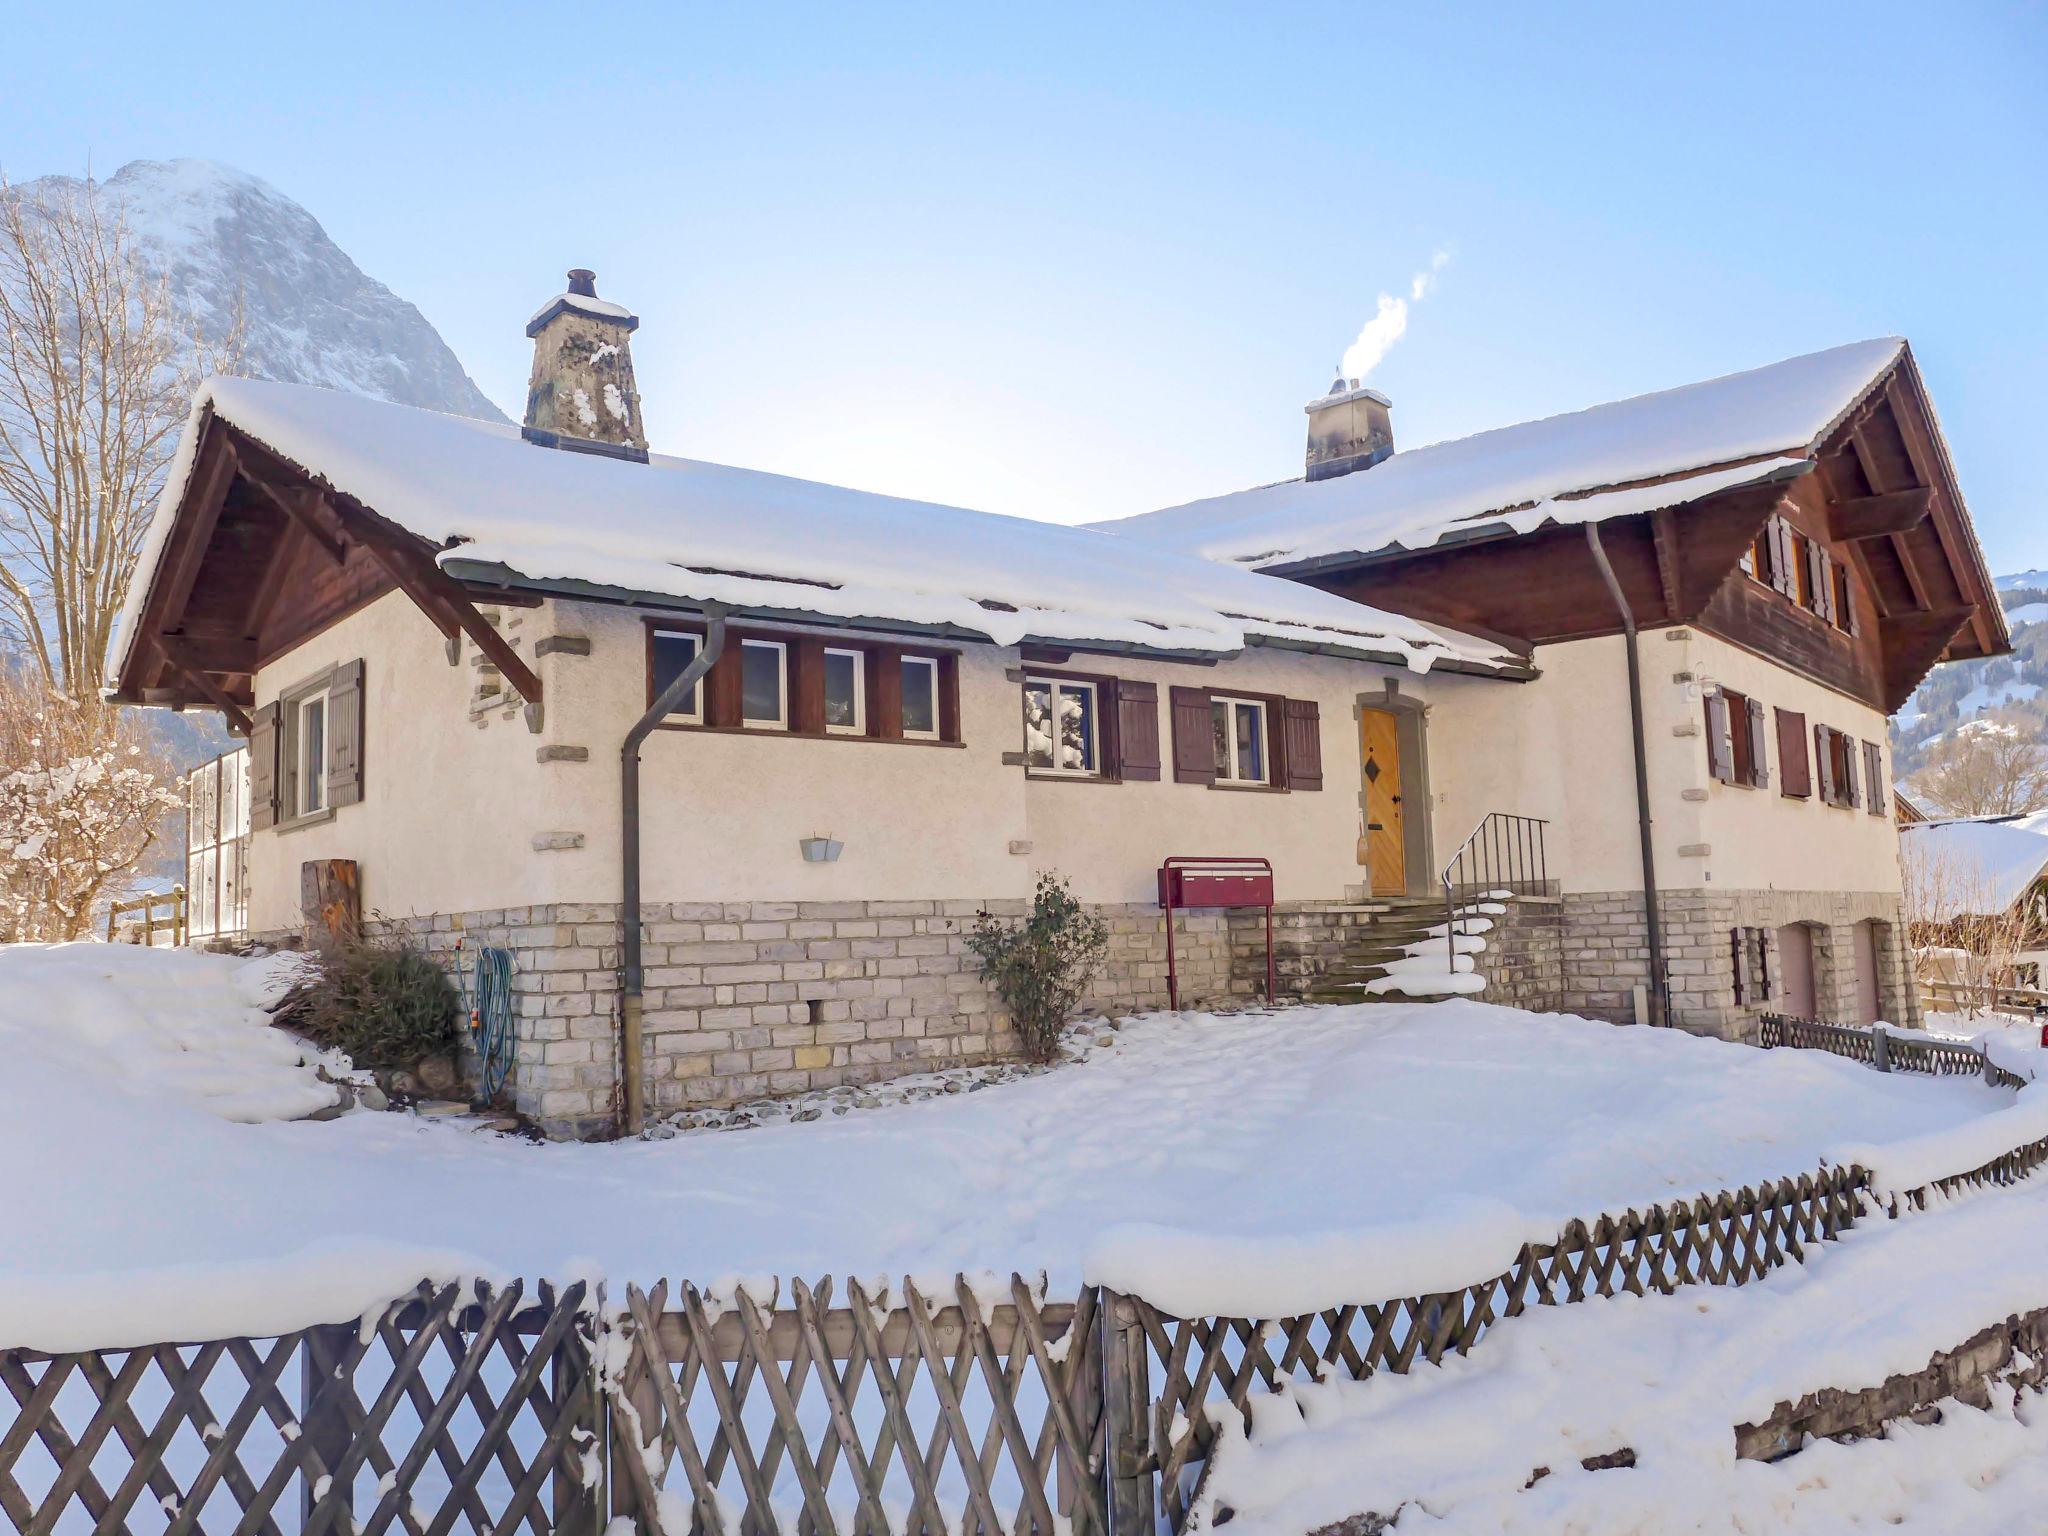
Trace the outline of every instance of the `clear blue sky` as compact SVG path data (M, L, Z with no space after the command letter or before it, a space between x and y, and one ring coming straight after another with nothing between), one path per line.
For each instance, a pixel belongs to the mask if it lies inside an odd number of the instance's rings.
M1925 368L1995 566L2047 565L2048 11L2035 7L1901 5L1527 8L1524 14L1426 6L542 6L121 4L9 7L0 71L0 164L12 178L189 154L258 173L308 206L364 268L422 307L495 400L517 407L529 358L522 321L579 264L644 317L635 352L652 440L670 451L1060 520L1137 511L1298 472L1303 414L1383 289L1399 293L1439 249L1453 255L1372 381L1394 397L1397 441L1411 445L1889 332L1909 335Z

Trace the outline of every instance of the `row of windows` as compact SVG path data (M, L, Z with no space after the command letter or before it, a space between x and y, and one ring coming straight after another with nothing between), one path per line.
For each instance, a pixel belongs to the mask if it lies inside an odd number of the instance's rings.
M1790 798L1813 798L1817 787L1822 803L1845 808L1864 807L1874 817L1888 814L1882 746L1817 723L1811 727L1811 757L1806 715L1779 707L1773 711L1777 741L1781 794ZM1705 696L1706 731L1711 775L1716 781L1754 788L1768 788L1770 776L1766 706L1759 700L1725 688L1713 688Z
M958 656L951 652L924 653L891 645L756 631L732 634L718 661L673 704L666 721L675 728L734 729L959 745ZM1149 682L1039 668L1019 673L1023 751L1006 757L1034 776L1095 781L1158 780L1162 775L1158 688ZM1175 781L1254 789L1321 788L1319 722L1314 702L1176 688L1172 689L1170 713ZM702 653L701 628L648 624L648 696L651 703Z
M1785 517L1773 515L1740 560L1743 570L1757 581L1791 599L1798 606L1845 633L1857 633L1858 625L1853 589L1846 566L1834 558L1821 543L1798 531Z

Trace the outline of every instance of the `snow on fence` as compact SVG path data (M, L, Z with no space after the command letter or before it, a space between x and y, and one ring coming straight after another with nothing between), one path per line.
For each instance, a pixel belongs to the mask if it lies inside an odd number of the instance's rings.
M1765 1049L1783 1047L1820 1050L1866 1063L1881 1071L1901 1071L1941 1075L1980 1076L1993 1087L2023 1088L2028 1080L1992 1062L1986 1052L1965 1043L1891 1031L1885 1028L1858 1028L1769 1014L1761 1017L1759 1042Z
M619 1518L636 1530L698 1536L1119 1536L1182 1529L1219 1421L1294 1383L1433 1365L1529 1307L1758 1279L1871 1216L1924 1206L1931 1194L2015 1182L2048 1160L2048 1137L2005 1150L1972 1170L1890 1196L1856 1164L1566 1227L1555 1243L1526 1245L1508 1272L1453 1291L1276 1318L1178 1317L1104 1287L1086 1286L1072 1303L1048 1300L1018 1277L1005 1290L959 1278L951 1296L927 1297L909 1282L886 1295L823 1281L760 1301L739 1289L726 1307L690 1286L624 1294L424 1287L365 1323L317 1327L281 1337L52 1354L0 1350L0 1379L19 1412L0 1424L0 1508L18 1532L415 1532L599 1532Z

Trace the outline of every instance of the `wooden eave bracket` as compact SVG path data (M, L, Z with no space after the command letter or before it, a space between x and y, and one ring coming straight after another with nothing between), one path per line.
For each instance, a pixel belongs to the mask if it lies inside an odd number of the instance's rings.
M184 678L187 683L225 716L231 731L246 738L250 733L252 723L248 714L192 653L190 647L177 636L156 635L153 642L170 668Z
M1830 533L1838 542L1855 542L1888 538L1910 532L1928 517L1932 509L1934 493L1932 486L1920 486L1834 502L1829 509Z

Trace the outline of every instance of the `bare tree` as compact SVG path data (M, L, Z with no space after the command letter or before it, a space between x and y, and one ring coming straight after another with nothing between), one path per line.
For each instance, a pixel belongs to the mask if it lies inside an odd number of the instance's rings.
M1914 786L1941 813L1954 816L2015 815L2048 806L2048 753L2031 722L2003 713L1965 722L1930 749L1925 766L1915 779Z
M156 849L168 815L180 805L173 772L141 718L92 698L75 699L46 686L23 669L0 670L0 942L73 940L87 934L105 901L115 896Z
M2042 930L2042 894L2033 886L2002 906L1992 878L1985 867L1919 830L1901 837L1904 912L1918 980L1939 1000L1959 1004L1967 1018L1995 1010L2000 989L2018 985L2018 956L2038 944Z
M77 701L91 698L101 683L114 625L194 386L201 375L224 370L239 353L239 327L217 343L207 342L195 316L179 311L166 285L143 271L126 224L89 179L31 199L0 180L0 621L48 685Z

